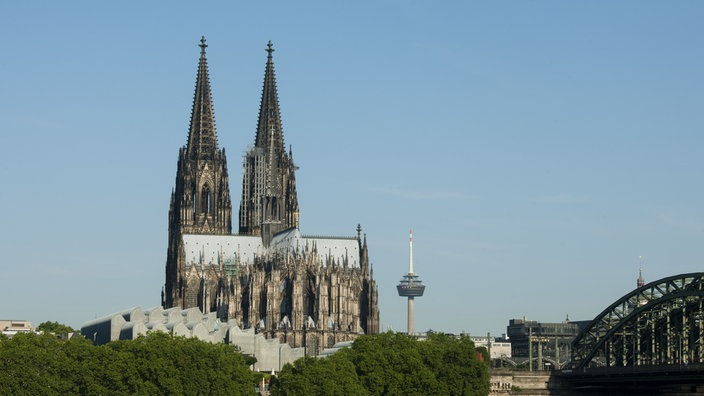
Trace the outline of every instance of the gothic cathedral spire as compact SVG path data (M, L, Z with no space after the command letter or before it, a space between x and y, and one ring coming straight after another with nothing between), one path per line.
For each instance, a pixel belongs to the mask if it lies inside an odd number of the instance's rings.
M298 226L298 206L295 182L295 166L292 159L292 154L285 151L273 61L273 47L270 40L266 49L268 53L254 147L250 148L245 155L239 233L250 235L261 235L266 246L274 234L280 231Z
M261 99L255 143L255 146L267 149L271 146L279 156L284 149L284 145L276 83L273 60L273 54L274 50L271 41L268 41L266 52L268 53Z
M186 148L189 159L213 159L216 155L218 148L217 137L214 118L206 52L207 45L203 36L200 45L201 50L196 83L194 98L187 144Z
M205 50L207 46L203 36L200 46L201 50L187 144L179 152L175 188L172 193L169 215L169 249L167 253L166 280L163 305L167 307L182 306L184 296L183 289L181 262L178 258L180 254L183 234L216 234L227 235L231 233L231 204L225 150L218 147L207 62Z

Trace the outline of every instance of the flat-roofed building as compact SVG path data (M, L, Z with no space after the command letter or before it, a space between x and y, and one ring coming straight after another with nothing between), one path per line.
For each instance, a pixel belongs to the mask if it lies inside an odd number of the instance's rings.
M507 328L507 335L510 341L513 359L517 361L526 360L530 357L558 366L562 364L569 358L571 343L579 331L578 324L567 319L563 322L553 323L522 319L511 319ZM543 367L539 365L535 367Z
M510 342L504 339L488 336L470 336L470 338L474 343L476 347L486 347L489 353L490 359L508 359L512 357L511 344Z
M0 329L3 335L10 337L18 333L32 332L33 330L32 326L30 321L22 320L0 320Z

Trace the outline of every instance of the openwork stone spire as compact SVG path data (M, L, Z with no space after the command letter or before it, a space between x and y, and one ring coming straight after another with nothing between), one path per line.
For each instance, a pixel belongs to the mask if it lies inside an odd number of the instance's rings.
M299 215L295 179L295 166L292 159L292 153L285 151L273 61L273 45L269 40L266 51L268 52L257 129L254 146L245 154L239 233L251 235L262 235L265 246L277 232L291 228L297 228Z
M187 150L189 158L212 158L218 149L217 137L214 116L206 53L207 44L205 38L202 36L200 45L201 50L191 117L188 139Z
M277 89L273 61L273 44L269 40L266 50L268 54L263 86L262 95L255 142L255 146L269 150L270 143L275 151L275 155L278 156L284 151L284 143L281 122ZM273 129L274 133L270 133Z

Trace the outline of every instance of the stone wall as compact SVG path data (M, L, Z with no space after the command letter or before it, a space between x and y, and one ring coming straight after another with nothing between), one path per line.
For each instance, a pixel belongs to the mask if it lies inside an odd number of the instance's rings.
M505 395L540 396L546 395L555 396L563 396L572 395L560 383L551 378L551 372L547 371L535 371L531 372L525 371L497 370L492 370L490 382L490 395Z

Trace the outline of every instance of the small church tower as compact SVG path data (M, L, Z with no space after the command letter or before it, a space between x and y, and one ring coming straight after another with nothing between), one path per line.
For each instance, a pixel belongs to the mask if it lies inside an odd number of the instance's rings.
M201 49L187 145L179 150L175 188L172 192L169 214L169 250L167 254L166 281L162 305L166 307L183 306L184 291L185 287L178 258L183 234L215 234L226 235L231 233L231 207L225 149L219 149L217 138L206 54L205 38L203 37L200 45Z
M266 247L274 234L290 228L298 228L298 205L295 176L296 167L293 162L292 153L285 150L272 53L275 51L270 40L266 49L268 53L254 147L253 145L244 155L242 197L239 215L239 233L245 235L261 235Z
M645 284L645 280L642 273L643 259L644 259L643 256L640 256L639 259L639 275L637 279L637 288L643 287Z

